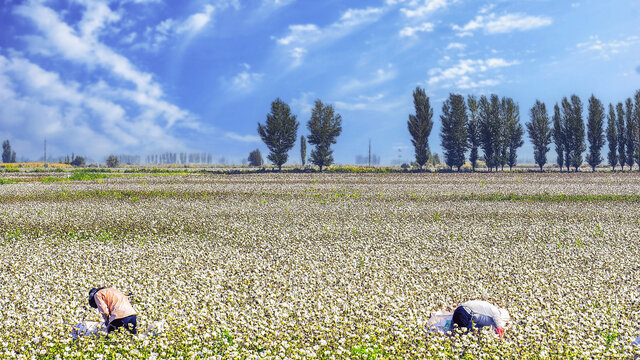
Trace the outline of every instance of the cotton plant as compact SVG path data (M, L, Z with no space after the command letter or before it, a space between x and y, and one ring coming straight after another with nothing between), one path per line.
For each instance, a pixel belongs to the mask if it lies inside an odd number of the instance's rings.
M0 357L33 358L50 356L98 358L120 354L128 358L194 357L199 358L428 358L436 357L499 358L628 358L639 351L630 344L640 333L638 243L640 232L636 174L583 174L569 177L565 174L480 174L459 176L455 174L390 174L386 175L298 174L135 176L83 182L10 184L0 186ZM142 331L157 321L166 320L166 331L145 337L120 332L107 336L72 339L72 326L82 320L100 321L100 315L86 303L88 290L96 286L113 286L130 295ZM512 320L502 340L488 329L473 333L430 334L425 326L433 311L449 310L469 299L483 299L510 310Z

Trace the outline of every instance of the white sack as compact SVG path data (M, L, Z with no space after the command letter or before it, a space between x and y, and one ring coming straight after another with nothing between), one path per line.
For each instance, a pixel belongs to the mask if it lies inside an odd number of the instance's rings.
M432 314L426 327L427 332L445 332L451 330L453 326L452 320L453 316L453 312L441 310Z
M71 333L71 336L75 339L82 336L99 336L101 333L106 335L107 331L104 322L87 321L83 321L73 326Z

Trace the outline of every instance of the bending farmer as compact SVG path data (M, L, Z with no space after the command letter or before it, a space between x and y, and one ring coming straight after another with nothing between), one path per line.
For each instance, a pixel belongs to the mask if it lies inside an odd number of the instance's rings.
M482 300L473 300L464 303L456 308L453 314L452 322L460 327L464 327L470 330L473 329L479 329L486 326L493 326L497 334L502 337L504 332L505 323L511 319L507 310L498 308L494 305Z
M89 293L89 303L91 307L98 309L104 319L108 334L118 328L123 327L132 334L137 334L137 314L126 296L120 291L114 288L103 288L92 288Z

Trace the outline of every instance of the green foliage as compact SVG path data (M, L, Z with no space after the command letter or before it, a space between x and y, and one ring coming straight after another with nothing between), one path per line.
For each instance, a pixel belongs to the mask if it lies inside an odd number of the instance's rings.
M587 135L589 143L589 153L587 156L587 163L592 167L592 171L595 171L596 166L602 163L601 150L604 145L605 138L604 133L604 108L600 100L593 95L589 99L587 130Z
M467 99L467 104L469 111L469 119L467 127L468 144L469 150L470 148L469 160L472 166L472 170L475 171L479 157L478 150L481 140L481 131L479 112L479 105L476 97L470 94Z
M565 96L562 101L562 114L564 125L564 134L565 166L568 172L571 165L577 171L583 160L582 153L586 150L585 139L585 134L584 123L582 117L582 104L580 98L576 95L572 95L570 102Z
M281 170L283 165L288 159L288 152L293 146L297 136L297 132L299 124L296 119L296 116L292 114L289 105L284 102L278 97L271 105L271 111L267 116L265 125L258 123L258 132L271 153L266 157Z
M617 114L616 129L617 136L618 154L618 161L620 164L622 170L624 170L624 166L626 162L626 142L625 119L625 114L623 105L620 101L616 107Z
M505 147L507 154L507 163L511 171L517 163L517 149L521 147L524 143L523 138L524 131L522 126L519 121L519 106L510 97L502 100L502 112L504 127Z
M71 162L70 161L70 165L75 166L84 166L86 162L84 157L80 156L75 156Z
M336 113L332 105L324 105L320 99L315 101L315 105L312 110L311 117L307 124L307 127L310 133L308 140L309 144L315 145L315 149L311 153L310 161L322 171L323 167L329 167L333 162L333 150L330 149L331 145L336 143L336 138L341 134L342 130L341 122L342 120L341 115Z
M258 167L263 165L263 159L261 153L259 149L256 149L249 153L248 159L249 165L252 166Z
M635 147L635 139L636 125L634 121L634 115L633 102L631 98L626 99L626 136L626 163L630 170L632 169L634 163Z
M635 143L635 150L634 159L638 167L638 171L640 171L640 90L637 90L634 97L635 101L634 114L634 130L633 135Z
M544 103L536 99L536 102L530 110L531 121L526 124L529 136L534 148L534 158L536 163L540 168L541 172L547 161L547 154L549 150L549 144L551 143L552 135L551 123Z
M69 176L68 180L75 181L84 181L102 179L108 178L113 176L107 174L98 172L80 171L74 171L70 177Z
M613 105L609 103L609 114L607 120L607 138L609 150L608 155L608 162L614 171L618 161L617 148L617 135L616 118L616 114Z
M13 152L9 141L10 140L5 140L2 145L3 149L2 156L2 162L5 163L15 163L16 161L16 155L14 150Z
M498 167L500 163L500 149L501 133L500 110L500 102L499 97L495 94L491 94L490 99L483 95L480 97L479 104L480 132L481 132L480 143L484 153L484 160L490 171L494 168Z
M468 145L467 138L467 127L468 119L464 97L458 94L450 94L448 99L443 103L441 119L442 120L441 139L441 144L444 151L445 162L450 168L457 167L459 172L465 161L465 154Z
M433 110L430 105L430 101L424 89L417 86L413 93L415 113L415 115L409 115L409 119L407 123L408 129L412 139L411 141L414 147L415 153L416 163L422 168L428 160L429 147L428 140L430 134L433 126Z
M115 168L119 166L119 161L116 155L109 155L107 159L106 158L106 163L107 167L111 168Z
M301 161L302 166L304 167L306 163L307 149L307 144L306 139L304 135L301 135L300 140Z
M554 107L553 124L553 131L552 135L555 146L555 150L557 155L556 162L562 171L564 164L565 160L564 156L565 144L565 126L563 117L561 115L559 105L556 103Z

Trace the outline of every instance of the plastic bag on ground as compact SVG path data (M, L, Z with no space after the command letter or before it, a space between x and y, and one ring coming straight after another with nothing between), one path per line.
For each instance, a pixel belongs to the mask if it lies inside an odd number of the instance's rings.
M452 323L453 316L453 312L441 310L440 311L434 312L430 318L428 323L426 327L426 330L431 333L443 333L449 331L453 328L453 321Z
M153 322L149 325L147 329L142 335L145 337L156 336L159 334L164 332L167 325L166 321L164 320L160 320L162 321L157 321Z
M73 326L71 333L72 339L77 339L78 337L91 336L98 336L102 334L106 334L107 332L104 322L87 321L83 321Z
M632 342L632 346L633 345L637 347L640 347L640 336L639 336Z

